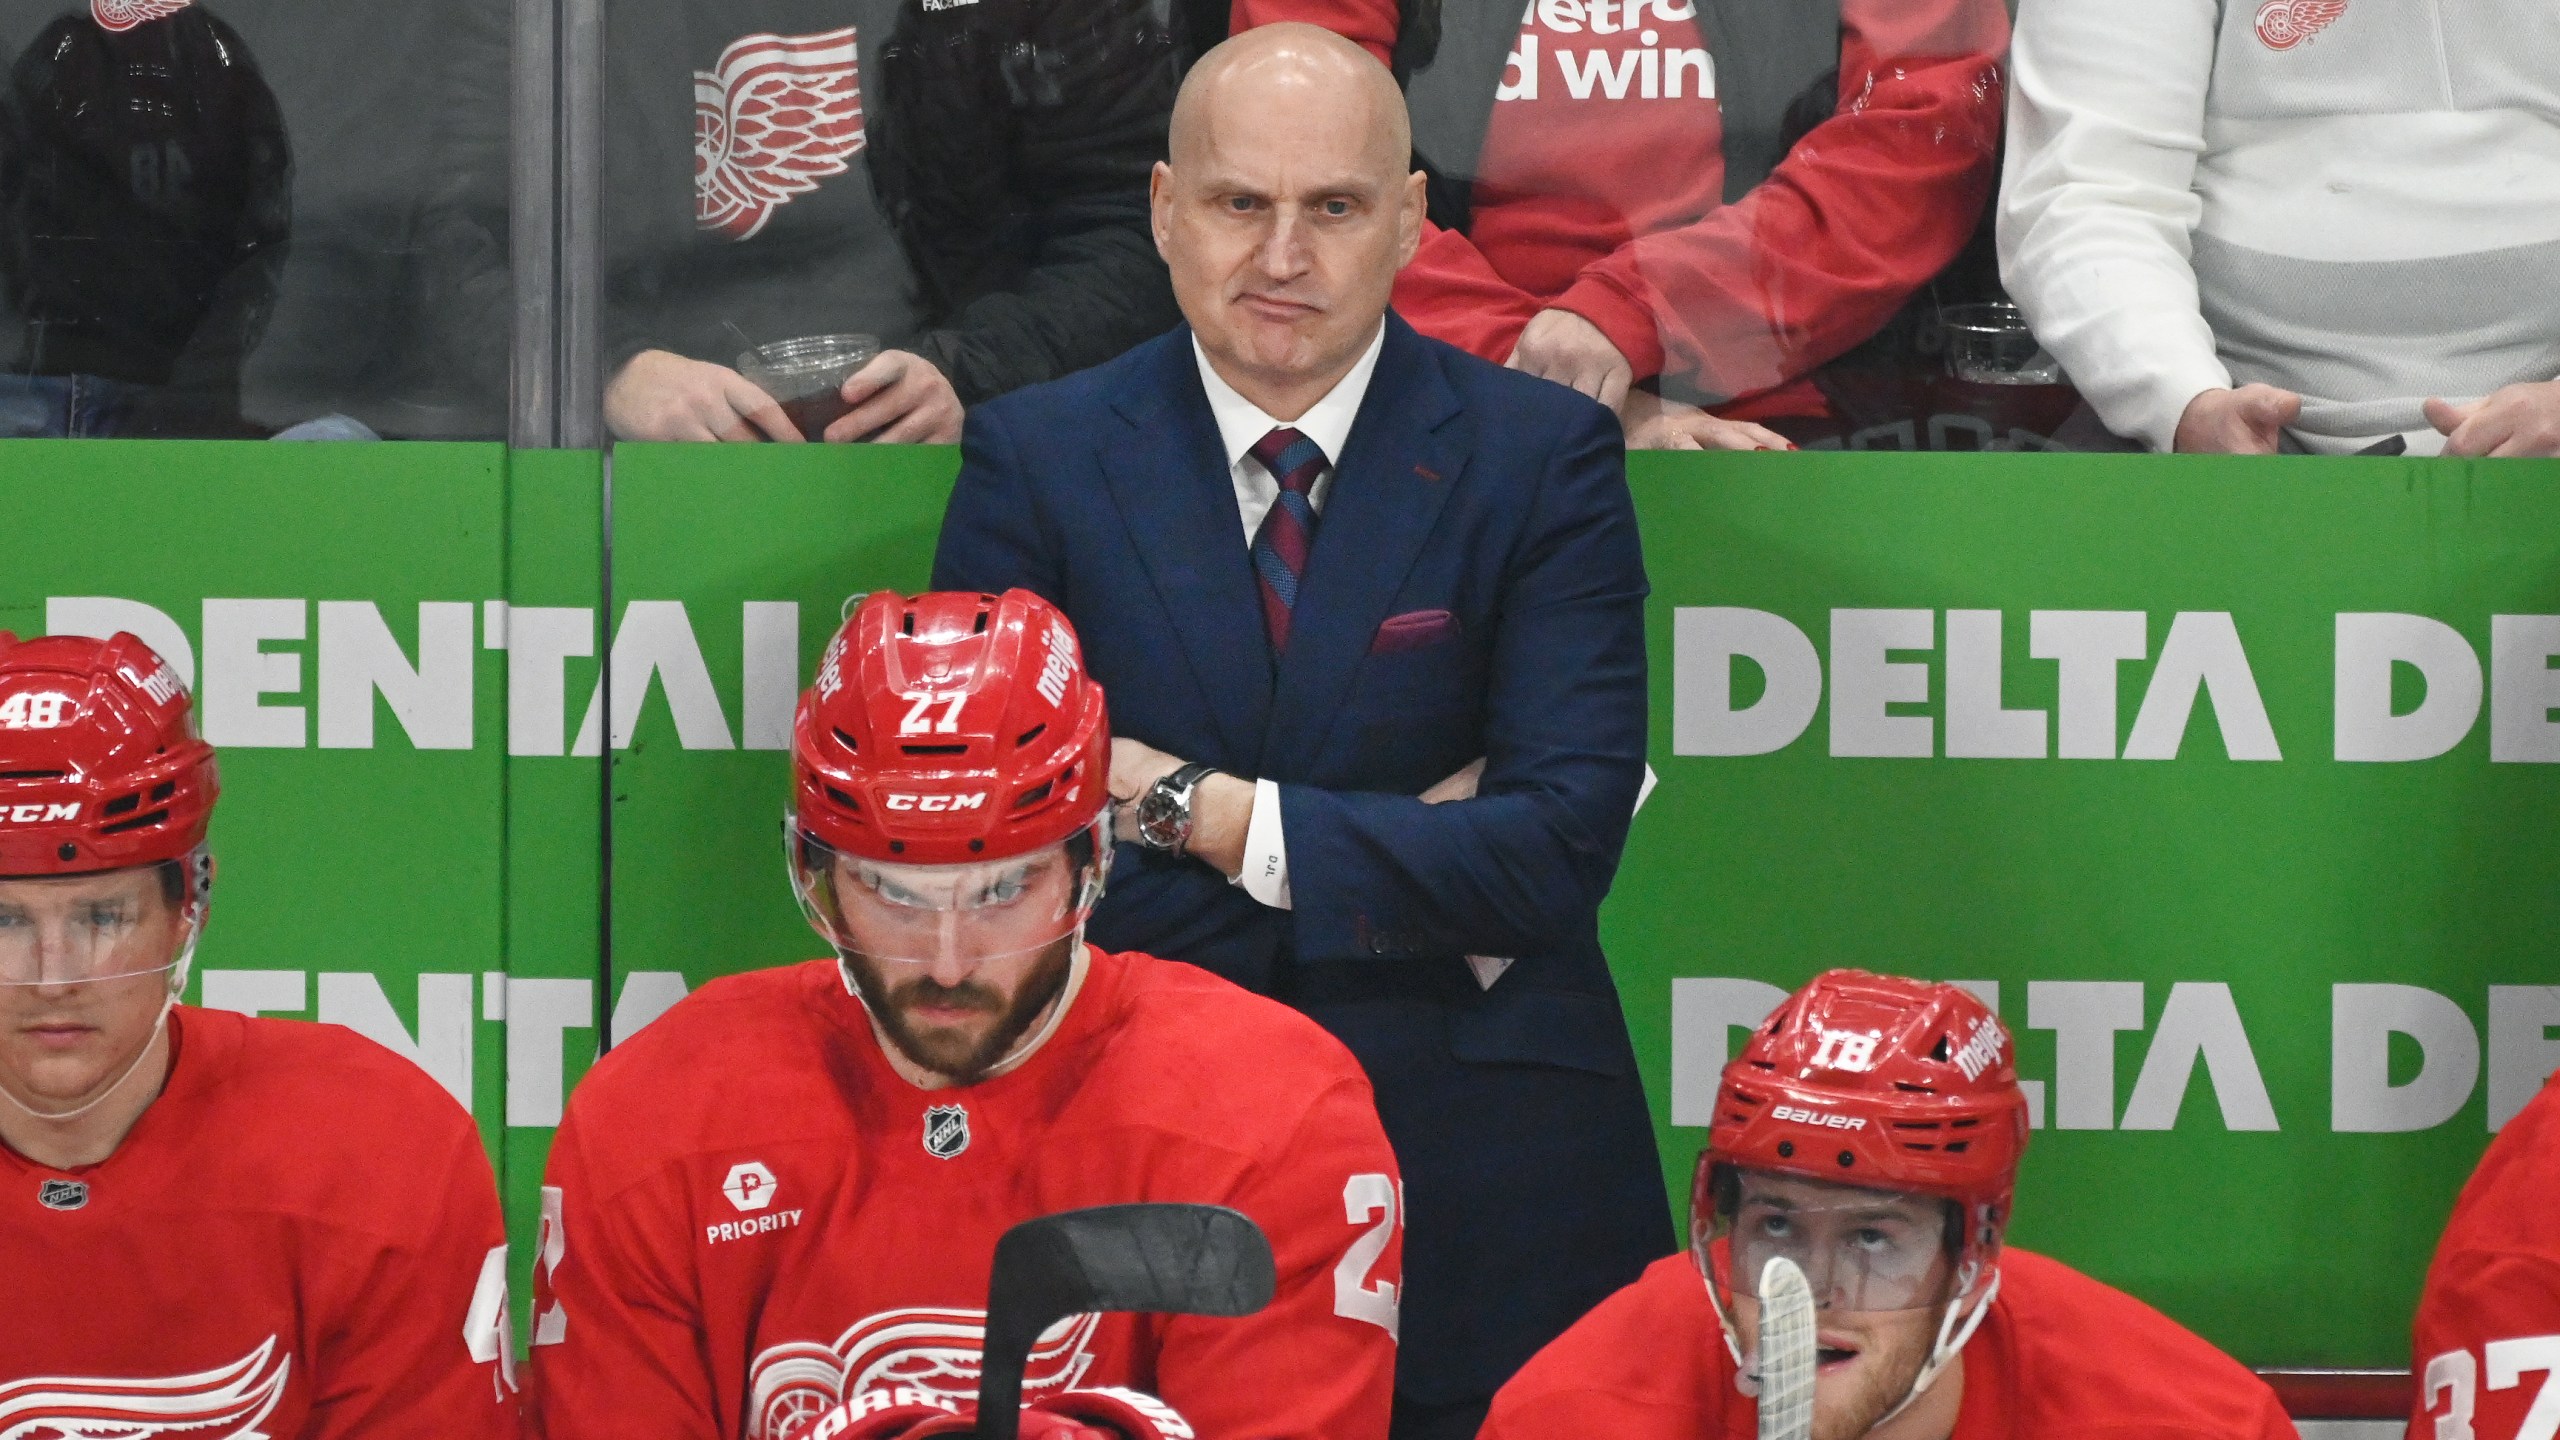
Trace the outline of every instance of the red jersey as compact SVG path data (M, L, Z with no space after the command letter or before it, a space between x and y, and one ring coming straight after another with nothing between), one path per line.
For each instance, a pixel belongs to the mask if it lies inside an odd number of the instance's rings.
M1426 225L1421 249L1395 280L1393 307L1423 333L1502 363L1540 309L1565 309L1593 323L1629 361L1638 380L1664 374L1710 397L1763 397L1725 410L1740 415L1823 414L1821 396L1792 382L1868 338L1963 249L1991 193L2002 115L2008 12L1994 0L1842 0L1839 102L1758 187L1724 205L1722 126L1712 88L1717 66L1750 66L1752 55L1709 56L1690 0L1545 0L1517 19L1507 6L1446 7L1444 26L1500 25L1515 36L1476 163L1468 233ZM1233 28L1299 20L1337 31L1390 64L1403 9L1398 0L1234 0Z
M45 1440L75 1436L185 1436L189 1440L470 1440L517 1433L506 1325L505 1244L493 1174L470 1116L416 1066L342 1027L180 1007L170 1016L171 1069L164 1088L109 1159L73 1170L53 1170L0 1146L0 1264L12 1301L0 1310L0 1435Z
M1016 1069L970 1086L926 1091L899 1077L831 960L730 977L705 986L601 1061L574 1093L551 1150L545 1204L552 1219L536 1281L534 1414L550 1440L779 1439L802 1420L876 1387L911 1386L972 1399L994 1242L1014 1223L1107 1202L1167 1201L1227 1204L1258 1222L1274 1249L1279 1285L1271 1306L1249 1318L1084 1315L1059 1323L1034 1349L1025 1398L1063 1387L1125 1386L1165 1397L1206 1440L1370 1440L1388 1433L1401 1254L1400 1184L1366 1078L1348 1051L1304 1016L1184 964L1090 951L1088 973L1049 1040Z
M2073 1440L2102 1433L2114 1440L2296 1440L2296 1432L2271 1389L2238 1363L2144 1304L2042 1256L2011 1248L2001 1254L2002 1287L1983 1323L1963 1350L1964 1390L1952 1440ZM1606 1436L1613 1440L1754 1440L1757 1403L1735 1390L1732 1361L1694 1261L1684 1253L1657 1261L1637 1282L1608 1299L1539 1354L1498 1394L1480 1440L1549 1440L1565 1436Z
M2413 1367L2418 1383L2410 1440L2549 1440L2560 1431L2560 1076L2556 1076L2499 1132L2457 1201L2430 1268L2414 1326Z

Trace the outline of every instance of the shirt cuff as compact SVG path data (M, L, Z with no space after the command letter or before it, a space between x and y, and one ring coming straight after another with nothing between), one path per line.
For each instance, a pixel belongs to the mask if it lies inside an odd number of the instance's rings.
M1652 310L1608 278L1588 270L1549 305L1579 315L1600 330L1627 360L1637 382L1663 374L1667 358L1660 337L1660 327Z
M1256 902L1284 911L1293 908L1278 783L1268 779L1257 779L1241 869L1233 883L1241 885Z

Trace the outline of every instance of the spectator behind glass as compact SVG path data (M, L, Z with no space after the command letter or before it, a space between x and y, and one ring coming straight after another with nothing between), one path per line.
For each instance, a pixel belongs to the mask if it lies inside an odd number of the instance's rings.
M2022 0L2018 24L2010 156L1998 222L2003 276L2030 323L2112 430L2162 450L2261 453L2296 447L2334 454L2381 446L2464 455L2560 455L2560 177L2560 9L2547 0L2478 0L2459 6L2411 6L2383 0L2148 0Z
M1173 39L1142 0L617 0L608 69L606 420L619 439L800 439L776 403L728 365L746 346L823 333L869 333L889 348L842 387L851 409L823 431L827 440L956 441L964 406L1108 359L1179 318L1147 227L1147 174L1163 150L1177 69Z
M1831 417L1832 406L1808 375L1871 336L1960 251L1983 213L1994 175L2007 18L1999 0L1826 0L1772 7L1731 0L1535 0L1517 17L1507 4L1438 0L1237 0L1236 27L1299 19L1339 31L1390 64L1405 83L1430 192L1431 229L1394 291L1395 308L1426 334L1581 390L1620 410L1631 445L1662 448L1777 448L1788 442L1754 421Z
M179 0L94 0L91 6L55 19L18 55L0 99L0 298L14 324L0 344L0 437L233 437L264 434L241 417L241 371L273 308L292 226L292 158L279 106L241 37L208 9Z

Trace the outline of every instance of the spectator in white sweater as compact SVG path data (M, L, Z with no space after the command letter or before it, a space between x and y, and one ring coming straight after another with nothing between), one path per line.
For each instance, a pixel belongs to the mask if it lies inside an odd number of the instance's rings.
M2013 45L2010 130L1998 236L2003 279L2031 325L2111 430L2157 449L2232 453L2353 452L2404 437L2411 454L2560 455L2560 5L2551 0L2021 0Z

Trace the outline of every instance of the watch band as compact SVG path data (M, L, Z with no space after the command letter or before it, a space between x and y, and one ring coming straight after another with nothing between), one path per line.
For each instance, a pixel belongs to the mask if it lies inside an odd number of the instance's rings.
M1193 829L1193 798L1200 780L1215 772L1215 766L1192 761L1156 781L1138 800L1137 826L1139 842L1143 847L1178 856L1186 853Z

